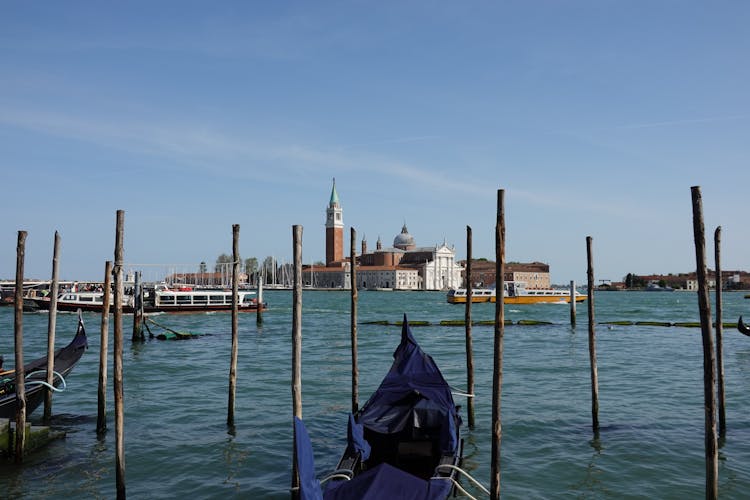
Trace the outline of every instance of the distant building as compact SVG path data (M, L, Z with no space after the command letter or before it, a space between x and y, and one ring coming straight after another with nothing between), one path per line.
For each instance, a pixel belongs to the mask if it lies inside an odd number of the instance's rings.
M385 288L399 290L444 290L461 286L463 267L455 261L455 249L445 244L428 247L417 247L416 242L404 223L400 232L394 239L392 247L384 248L379 237L374 252L367 252L367 238L363 237L361 244L362 253L357 257L357 287L366 289ZM309 266L303 269L303 281L311 286L326 288L350 288L350 258L344 257L343 212L334 180L329 204L326 210L326 259L325 266Z
M541 262L522 263L518 262L505 263L503 279L506 281L514 281L526 283L526 289L549 289L551 285L549 269L549 265ZM472 260L472 283L474 287L491 287L495 285L496 277L496 262L485 260ZM466 286L467 282L464 275L464 280L462 286ZM465 269L465 261L461 263Z

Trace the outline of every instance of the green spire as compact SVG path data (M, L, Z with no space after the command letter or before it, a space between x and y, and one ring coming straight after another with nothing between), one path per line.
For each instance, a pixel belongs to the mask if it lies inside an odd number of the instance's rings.
M330 201L330 206L338 206L339 204L339 199L335 183L335 178L333 178L333 184Z

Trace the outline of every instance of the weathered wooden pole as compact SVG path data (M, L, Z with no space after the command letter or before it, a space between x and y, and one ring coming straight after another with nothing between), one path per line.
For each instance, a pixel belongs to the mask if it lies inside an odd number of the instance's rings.
M132 341L145 341L145 337L143 331L143 288L141 278L141 271L136 271L135 274L134 293L133 298L133 324Z
M109 323L109 319L111 304L112 270L112 261L105 261L105 267L103 305L102 312L100 334L100 342L99 365L98 388L97 423L96 430L99 434L105 432L107 428L106 417L106 396L107 374L108 341Z
M724 384L723 347L723 307L722 288L723 282L721 270L720 252L721 232L720 226L715 229L714 241L715 247L716 287L716 359L717 373L718 427L718 433L719 437L725 437L726 431L725 397Z
M352 413L356 413L359 407L358 400L358 346L357 333L358 295L356 271L356 230L352 227L350 230L350 248L351 270L350 276L351 280L351 344L352 378Z
M259 277L257 285L257 302L256 321L256 325L263 325L263 286L262 279Z
M701 194L699 185L691 187L693 214L693 222L698 284L699 288L698 296L703 349L705 426L704 430L705 442L706 474L706 499L714 499L718 497L718 457L716 425L716 404L715 389L716 385L714 344L712 330L706 262L705 237Z
M115 412L116 454L116 496L118 500L125 499L126 495L125 480L124 433L123 364L123 334L122 305L124 293L123 270L124 210L116 210L116 236L114 256L114 312L113 316L114 326L114 362L113 379Z
M60 237L58 232L55 230L51 283L51 287L49 295L50 301L50 305L48 319L48 337L47 354L46 381L49 386L53 386L54 376L54 358L56 327L57 305L59 265ZM48 387L45 391L44 413L43 420L49 421L52 414L52 391Z
M472 300L473 296L472 269L472 228L466 225L467 237L467 254L466 277L466 296L465 319L465 335L467 370L467 393L469 394L467 404L468 428L473 429L475 425L474 397L474 367L472 337Z
M588 235L586 239L587 249L587 278L588 338L590 365L592 426L595 437L599 435L599 418L598 373L596 351L594 304L594 271L593 260L592 237Z
M491 486L490 491L492 500L500 500L500 453L502 433L501 414L501 399L503 375L502 367L503 357L504 315L505 229L504 206L504 190L497 190L497 218L495 230L496 250L496 299L495 312L493 366L492 426L491 477Z
M293 225L293 255L294 263L292 333L292 384L293 416L302 419L301 381L301 354L302 332L301 326L302 314L302 235L303 229L301 225ZM292 498L299 498L299 477L297 465L296 445L293 460L292 483Z
M574 329L576 325L576 302L575 298L576 296L576 292L575 281L571 279L570 284L570 324Z
M25 250L26 231L18 231L17 248L17 257L15 287L14 333L16 410L15 449L15 463L20 465L23 461L26 437L26 409L25 374L23 358L23 293Z
M238 286L239 264L239 233L240 227L238 223L232 226L233 232L233 255L232 278L232 308L231 317L232 329L231 352L229 379L229 389L228 404L227 425L233 428L234 424L236 386L238 355Z

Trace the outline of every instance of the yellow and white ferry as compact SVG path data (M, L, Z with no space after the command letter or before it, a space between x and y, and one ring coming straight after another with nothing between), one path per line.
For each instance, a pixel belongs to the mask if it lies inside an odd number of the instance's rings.
M507 281L504 286L505 291L504 300L504 304L525 304L548 303L570 303L571 295L569 290L561 289L531 289L527 290L524 282L519 282ZM478 288L472 290L472 303L496 302L496 288ZM467 303L467 290L463 288L449 290L447 296L447 302L452 304L463 303ZM575 290L575 302L581 302L585 300L587 296Z

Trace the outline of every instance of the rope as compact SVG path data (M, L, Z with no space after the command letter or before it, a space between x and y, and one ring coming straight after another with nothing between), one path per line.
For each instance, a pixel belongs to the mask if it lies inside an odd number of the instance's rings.
M144 323L146 325L149 321L155 325L169 332L179 336L191 336L194 334L186 333L182 333L162 325L153 320L153 319L146 317ZM149 328L149 333L151 333L150 329Z
M483 492L490 496L489 490L467 472L460 468L456 466L449 464L444 464L436 466L436 471L443 469L453 470L463 475L467 478L476 486ZM445 479L450 479L449 477Z
M53 371L53 375L55 375L59 377L62 383L62 388L57 388L49 384L45 381L39 380L30 380L26 382L27 387L28 386L43 385L55 392L63 392L66 388L66 383L63 377L59 372ZM39 371L28 374L26 378L36 373L41 373ZM46 370L42 370L42 372L46 372Z
M451 482L461 493L462 494L467 497L471 500L478 500L473 496L466 491L458 482L453 479L449 477L434 477L430 479L436 479L447 480Z
M469 398L473 398L476 396L473 394L467 393L467 392L456 389L452 387L451 386L451 391L452 395L459 396L461 396Z
M330 480L336 479L340 479L351 480L351 476L349 474L343 473L339 473L335 472L331 474L320 480L321 485Z

